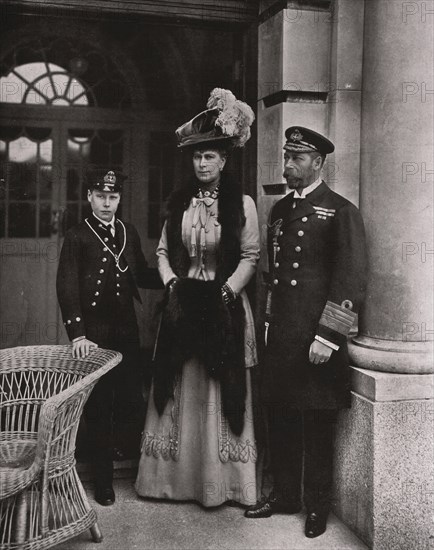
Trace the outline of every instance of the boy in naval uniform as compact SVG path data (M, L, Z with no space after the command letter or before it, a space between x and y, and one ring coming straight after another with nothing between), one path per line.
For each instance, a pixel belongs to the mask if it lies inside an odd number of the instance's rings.
M143 405L140 393L141 381L138 363L139 337L133 299L142 302L137 288L158 288L162 286L156 270L148 268L142 250L139 236L134 226L117 218L116 213L121 199L122 183L113 171L109 171L103 177L89 186L87 197L93 213L83 222L72 228L66 233L60 257L57 278L57 294L65 327L72 344L72 357L86 357L95 346L116 350L123 354L123 361L99 381L90 396L85 409L85 414L91 448L96 501L102 505L112 505L116 499L112 486L113 474L113 417L130 432L133 425L141 425Z

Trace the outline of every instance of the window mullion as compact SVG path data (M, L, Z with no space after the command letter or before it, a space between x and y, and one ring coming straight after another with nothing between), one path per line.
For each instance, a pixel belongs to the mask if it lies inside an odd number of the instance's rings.
M69 77L67 84L65 88L64 95L65 99L69 99L68 98L69 89L70 89L73 78L70 74ZM75 98L72 98L70 102L70 103L74 103L73 102Z
M6 185L5 194L5 225L6 223L5 232L5 237L9 237L9 187L11 168L11 164L9 160L9 146L10 142L6 140L6 170L5 187Z
M35 207L36 229L35 233L37 239L40 235L40 206L41 208L40 199L40 169L39 171L40 163L40 143L38 140L37 145L37 154L35 166L36 178L36 196Z

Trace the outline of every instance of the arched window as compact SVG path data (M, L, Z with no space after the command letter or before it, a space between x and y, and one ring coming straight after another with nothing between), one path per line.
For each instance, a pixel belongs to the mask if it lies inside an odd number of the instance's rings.
M1 92L0 101L7 103L41 104L50 105L81 105L85 106L96 103L92 90L79 80L60 66L50 63L33 62L16 67L5 77L0 78L0 88Z
M129 109L132 105L131 96L125 78L109 55L102 52L100 48L88 42L75 42L62 37L45 36L25 40L12 51L0 60L0 102L11 104L24 104L56 106L87 106L117 109Z

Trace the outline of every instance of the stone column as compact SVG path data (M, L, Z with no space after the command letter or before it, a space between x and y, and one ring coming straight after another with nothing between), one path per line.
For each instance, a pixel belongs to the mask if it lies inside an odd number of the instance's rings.
M361 168L360 205L366 228L369 254L369 279L366 301L359 320L359 334L349 347L353 365L353 408L341 415L338 432L336 463L336 513L374 549L430 548L431 541L429 532L434 491L433 472L433 348L433 210L433 37L432 28L434 3L429 1L365 0L361 128Z
M434 369L432 352L433 330L433 175L433 34L432 30L434 2L398 2L394 0L367 0L365 16L362 129L361 138L361 192L360 205L366 225L370 263L370 274L365 307L360 319L359 336L354 340L351 352L354 363L363 368L389 372L408 373L432 373Z

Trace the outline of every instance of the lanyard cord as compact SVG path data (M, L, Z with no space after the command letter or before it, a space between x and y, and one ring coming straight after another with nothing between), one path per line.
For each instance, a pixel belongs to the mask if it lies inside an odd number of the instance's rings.
M119 254L119 255L113 253L110 249L104 242L98 234L94 229L89 222L87 218L85 220L86 223L102 244L107 250L114 258L115 259L116 267L123 273L128 270L128 264L125 269L122 269L119 264L120 260L120 258L125 248L126 244L126 230L124 225L122 221L118 219L118 221L121 225L123 227L124 235L124 240L123 245Z

